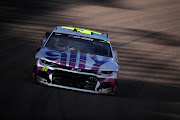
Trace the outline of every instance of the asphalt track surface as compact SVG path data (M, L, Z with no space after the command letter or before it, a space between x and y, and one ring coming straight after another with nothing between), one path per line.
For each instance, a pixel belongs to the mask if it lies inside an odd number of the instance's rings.
M77 119L90 120L94 119L103 120L109 119L116 120L142 120L152 120L156 119L161 120L180 120L180 26L180 0L153 0L149 1L141 0L106 0L102 1L88 0L87 1L77 0L64 1L54 0L36 1L11 0L0 2L0 25L1 35L0 39L1 87L0 93L1 97L0 102L1 113L0 117L2 120L7 119L33 119L66 120ZM120 70L117 89L117 95L113 96L99 95L73 91L40 85L33 83L31 78L35 50L38 44L41 40L46 31L51 31L57 25L63 25L87 28L103 32L108 33L113 46L118 51Z

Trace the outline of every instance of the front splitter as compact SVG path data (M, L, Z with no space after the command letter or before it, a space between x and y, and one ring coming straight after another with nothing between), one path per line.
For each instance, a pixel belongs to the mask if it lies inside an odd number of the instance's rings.
M71 87L60 85L49 83L43 81L47 81L47 80L36 75L36 77L34 79L35 82L45 85L59 88L64 88L65 89L78 91L91 93L102 94L114 94L112 93L107 93L99 91L96 91L83 89Z

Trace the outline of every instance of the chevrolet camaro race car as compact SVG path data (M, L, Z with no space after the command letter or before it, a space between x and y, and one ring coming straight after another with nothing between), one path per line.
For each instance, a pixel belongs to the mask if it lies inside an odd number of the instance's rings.
M35 56L33 71L33 81L45 85L74 90L86 92L104 94L111 94L115 92L116 88L116 80L118 77L119 70L119 66L117 63L118 60L116 51L112 49L109 39L107 34L102 33L95 31L84 29L72 27L61 26L57 26L50 34L46 33L46 35L40 43L37 49Z

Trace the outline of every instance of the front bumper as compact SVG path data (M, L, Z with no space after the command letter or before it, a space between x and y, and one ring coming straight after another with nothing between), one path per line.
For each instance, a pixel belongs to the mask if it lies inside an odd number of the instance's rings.
M99 78L96 76L92 74L88 74L82 73L84 74L80 74L76 71L74 71L59 69L51 69L50 66L48 70L43 69L47 67L44 67L35 65L33 69L33 78L35 82L45 85L62 88L79 91L92 93L103 94L112 94L114 93L116 89L115 78Z
M42 78L37 75L35 75L34 79L33 77L34 81L34 82L44 85L55 87L62 88L70 90L73 90L78 91L91 93L102 94L113 94L113 89L110 88L106 89L102 90L104 91L99 91L84 89L78 88L67 86L57 84L49 83L48 83L46 79Z

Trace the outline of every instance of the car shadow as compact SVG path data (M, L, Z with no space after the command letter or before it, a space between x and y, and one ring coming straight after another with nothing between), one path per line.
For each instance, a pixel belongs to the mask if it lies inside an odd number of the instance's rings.
M156 101L172 102L176 102L180 101L180 96L179 92L180 90L180 86L171 85L165 84L160 84L148 82L138 81L130 80L126 80L118 79L117 89L116 94L117 97L126 98L139 99L143 100L142 99L149 101L149 100Z

